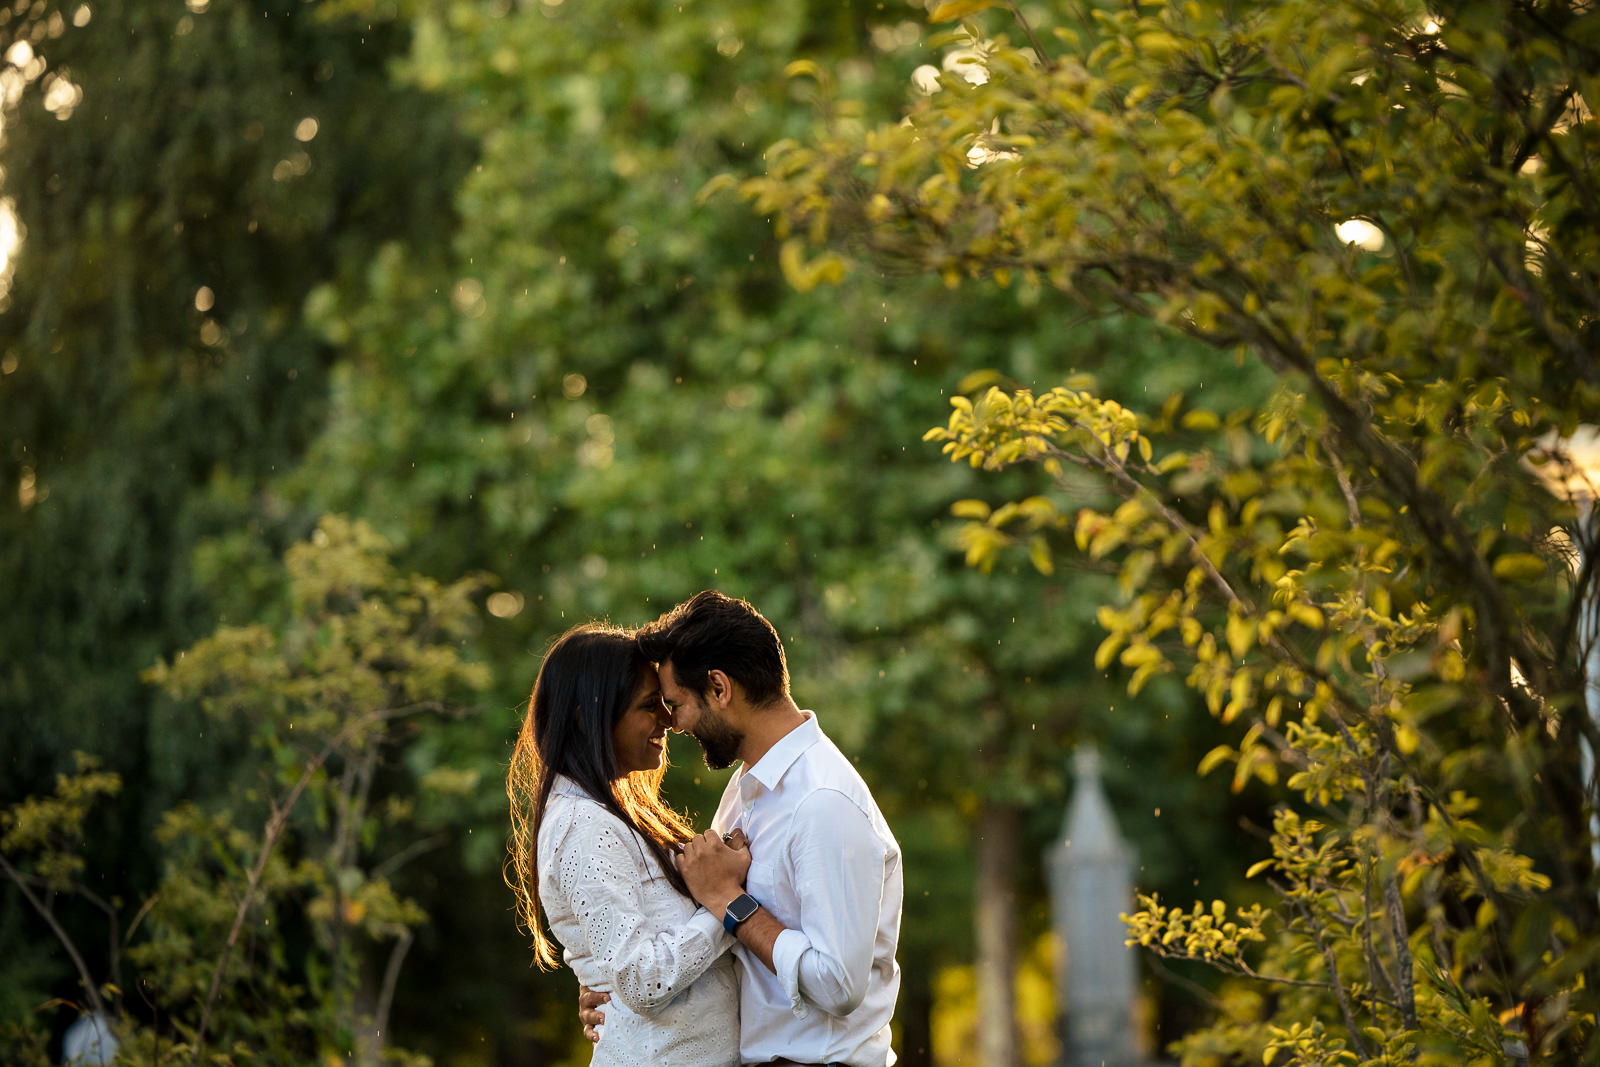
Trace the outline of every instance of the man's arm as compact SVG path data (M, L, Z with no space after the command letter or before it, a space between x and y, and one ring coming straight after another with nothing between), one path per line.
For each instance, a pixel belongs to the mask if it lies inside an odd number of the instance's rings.
M800 905L799 928L781 932L772 944L773 967L794 1003L802 999L837 1017L847 1015L859 1006L867 991L893 855L893 842L879 833L870 814L837 789L820 788L804 798L795 814L789 848L794 891Z
M776 973L773 954L778 938L787 928L763 907L736 928L735 935L771 972Z
M729 904L744 892L743 881L748 868L748 845L741 830L735 829L729 838L718 839L714 832L708 831L688 843L679 858L679 867L696 901L712 915L721 919L726 913ZM777 938L787 928L762 907L735 929L735 936L775 973L772 952ZM744 856L738 857L724 854L737 852L742 845ZM742 869L738 865L739 858L743 860Z
M796 831L790 847L801 908L800 928L787 928L764 907L738 926L735 937L781 978L792 1000L801 998L834 1015L843 1016L854 1010L864 997L870 973L884 887L889 848L873 828L870 817L840 792L824 789L807 798L795 819ZM721 843L705 835L687 846L679 865L696 900L714 916L725 916L728 904L742 893L742 875L736 882L715 866Z

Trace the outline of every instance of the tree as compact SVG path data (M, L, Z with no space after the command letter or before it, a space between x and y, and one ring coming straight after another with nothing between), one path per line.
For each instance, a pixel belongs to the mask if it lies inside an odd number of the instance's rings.
M22 240L0 257L0 533L0 583L8 599L0 629L0 806L48 791L79 750L94 751L126 787L119 801L88 814L99 892L137 901L158 881L147 836L179 797L203 802L227 790L226 729L204 735L176 728L184 712L138 674L208 632L223 618L245 620L263 605L280 551L309 534L317 516L293 511L269 489L323 423L331 349L302 320L304 295L318 281L361 266L384 240L437 245L451 226L448 194L469 162L469 148L436 100L389 82L388 60L409 43L394 27L371 27L292 1L256 5L45 2L0 8L1 216L17 218ZM0 979L0 1017L29 1012L72 977L16 893L0 893L0 949L11 962ZM73 929L97 969L107 964L97 926Z
M1150 899L1129 926L1137 942L1267 983L1257 1012L1192 1035L1179 1046L1194 1063L1218 1055L1296 1062L1582 1061L1595 1055L1595 992L1584 978L1600 955L1592 824L1596 727L1584 704L1596 531L1571 489L1577 468L1567 440L1600 411L1600 372L1591 356L1600 301L1600 204L1593 185L1596 15L1586 6L1555 3L1180 5L1087 6L1052 26L1047 12L1007 5L1021 48L973 21L937 38L956 58L901 123L833 132L771 150L768 173L744 189L789 238L791 274L840 277L859 263L908 262L957 286L969 278L1070 292L1090 306L1145 317L1273 372L1282 384L1270 403L1215 413L1176 396L1154 416L1138 414L1085 383L956 399L949 423L929 433L955 458L989 470L1030 463L1054 490L969 519L979 562L1040 531L1071 537L1083 553L1119 562L1120 595L1101 609L1100 662L1127 668L1132 691L1174 667L1241 736L1202 761L1279 789L1264 903L1175 909ZM1086 502L1073 471L1089 472L1122 500L1114 509ZM991 3L961 0L936 7L935 21L978 17ZM1217 429L1221 447L1205 447L1195 435Z
M469 772L435 764L414 750L417 718L458 712L489 681L483 665L462 658L458 644L478 623L475 579L448 584L394 572L385 543L363 524L327 518L309 542L291 547L283 561L283 596L276 619L223 627L147 675L214 723L237 722L252 742L252 756L233 759L234 784L224 804L208 808L187 801L165 814L157 834L163 860L161 884L129 920L119 899L95 893L83 840L91 805L121 790L121 779L81 754L75 773L60 775L54 792L0 810L0 868L68 954L78 975L83 1005L119 1021L128 1062L199 1063L214 1049L223 1057L302 1063L327 1057L410 1062L385 1036L400 970L425 912L392 881L401 866L439 844L439 808L474 785ZM110 932L107 970L97 974L56 914L56 902L82 901L102 913Z
M93 732L118 738L107 754L135 785L170 792L192 768L147 727L159 702L137 672L211 628L220 613L253 609L248 582L222 593L208 578L265 574L278 550L309 532L315 516L287 518L260 490L276 470L286 469L320 423L330 351L300 320L306 290L388 239L436 243L451 217L445 193L468 160L449 118L420 94L390 85L385 58L405 45L404 37L318 16L304 4L214 5L37 3L0 13L0 31L10 42L3 77L4 197L14 210L23 236L8 263L9 293L0 299L0 481L0 580L16 607L0 624L0 745L5 751L7 800L45 786ZM240 550L194 560L198 543L238 533L253 521L266 538L246 567ZM436 162L422 182L403 165L419 149ZM411 116L406 131L377 119L395 111Z

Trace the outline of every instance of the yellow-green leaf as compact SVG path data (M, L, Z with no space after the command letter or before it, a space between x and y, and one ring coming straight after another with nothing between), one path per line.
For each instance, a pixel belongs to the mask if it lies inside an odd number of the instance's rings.
M1036 535L1030 539L1029 546L1030 557L1035 567L1041 574L1048 575L1052 574L1054 570L1052 556L1048 545L1043 535Z
M929 15L930 21L934 23L956 21L978 13L994 5L998 0L946 0L933 8Z
M1230 614L1225 627L1226 640L1233 655L1237 658L1242 658L1255 642L1256 626L1239 614Z
M1199 763L1197 773L1201 776L1205 776L1219 764L1235 755L1235 750L1229 745L1219 745L1208 752Z
M1119 633L1113 633L1105 638L1097 648L1094 658L1095 668L1103 670L1109 666L1123 643L1123 636Z
M1545 561L1539 556L1531 553L1511 553L1499 557L1493 564L1493 576L1506 581L1530 581L1543 577L1547 570Z
M1322 629L1325 621L1322 612L1314 606L1302 603L1294 603L1288 606L1288 614L1295 620L1303 625L1313 629Z
M825 76L822 70L814 61L807 59L796 59L787 64L784 70L785 76L791 78L803 76L808 76L821 81Z

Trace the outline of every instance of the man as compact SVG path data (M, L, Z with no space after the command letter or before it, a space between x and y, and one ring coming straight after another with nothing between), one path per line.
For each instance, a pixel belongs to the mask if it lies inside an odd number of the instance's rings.
M895 958L903 891L900 848L857 771L822 731L813 712L800 710L790 695L784 650L773 626L748 603L708 589L676 607L639 632L640 647L659 668L662 693L676 729L698 739L713 770L743 764L727 785L710 831L686 844L679 866L694 896L735 935L740 977L741 1059L745 1064L883 1066L895 1063L889 1028L900 982ZM750 866L743 888L727 860L742 831L750 850ZM602 1022L599 1012L583 1011L586 1024Z

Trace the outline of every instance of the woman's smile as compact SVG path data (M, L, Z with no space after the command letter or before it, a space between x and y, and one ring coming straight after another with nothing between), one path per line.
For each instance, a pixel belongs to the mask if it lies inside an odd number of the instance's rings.
M663 702L656 672L652 668L643 676L627 708L613 727L612 737L618 772L623 775L641 771L654 770L662 766L666 752L665 734L670 723L670 716Z

